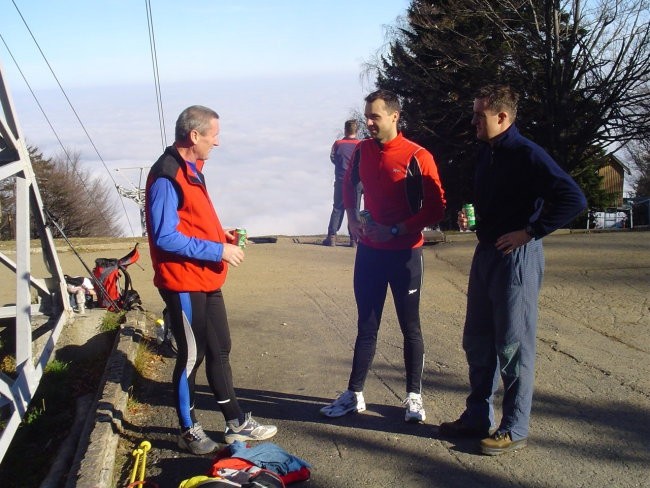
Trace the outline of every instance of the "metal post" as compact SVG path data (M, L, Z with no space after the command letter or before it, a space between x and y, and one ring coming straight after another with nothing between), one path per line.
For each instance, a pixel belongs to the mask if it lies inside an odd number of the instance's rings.
M0 251L0 263L16 273L14 306L0 306L0 317L16 319L16 340L14 354L17 366L15 378L0 374L0 407L9 406L4 428L0 433L0 462L4 456L33 396L62 329L71 315L64 278L51 232L44 224L43 204L31 163L0 64L0 102L3 116L0 122L0 179L15 178L16 214L9 217L15 217L16 249L16 262ZM33 231L37 232L41 240L42 255L49 275L39 278L34 276L31 267L30 240ZM40 321L52 323L52 327L36 344L32 336L32 329L36 313L42 310L36 305L32 305L32 290L37 294L42 305L48 303L47 317L39 316ZM31 217L36 226L31 228Z

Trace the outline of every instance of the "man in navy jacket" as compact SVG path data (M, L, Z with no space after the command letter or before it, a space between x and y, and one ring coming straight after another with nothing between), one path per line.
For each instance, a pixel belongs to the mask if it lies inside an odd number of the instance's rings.
M357 138L358 126L358 122L353 119L345 121L344 128L345 137L341 139L336 140L332 146L330 154L330 159L335 168L335 175L333 199L333 205L328 227L328 233L327 238L323 241L323 245L335 247L336 243L336 235L341 227L345 211L343 199L343 185L345 174L350 163L351 157L359 141ZM360 183L356 188L357 208L359 208L362 190ZM350 234L350 246L355 248L356 242L354 237Z
M458 420L441 424L440 434L449 437L475 437L481 439L481 453L495 455L526 447L533 392L538 297L544 270L544 257L541 239L574 219L586 206L586 199L577 185L542 148L521 135L514 124L519 96L509 86L491 85L480 90L474 102L472 123L476 128L477 138L482 142L475 177L475 207L477 220L476 233L479 241L474 254L469 278L467 311L462 343L469 366L470 393L466 401L466 409ZM493 397L501 376L504 388L501 422L496 425L494 416Z

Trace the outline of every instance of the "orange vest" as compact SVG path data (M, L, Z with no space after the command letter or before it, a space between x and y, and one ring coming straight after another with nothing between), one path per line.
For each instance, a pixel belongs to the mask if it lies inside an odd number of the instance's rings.
M146 195L154 181L161 177L168 178L174 185L179 197L178 217L180 221L176 229L184 235L217 242L225 243L226 239L224 231L208 194L202 173L203 161L197 161L198 178L193 175L175 147L170 146L152 167L147 178ZM157 247L153 241L149 216L147 214L147 226L151 256L154 272L154 285L158 288L179 292L188 292L193 291L210 292L220 289L225 281L227 272L227 263L194 259L167 252Z

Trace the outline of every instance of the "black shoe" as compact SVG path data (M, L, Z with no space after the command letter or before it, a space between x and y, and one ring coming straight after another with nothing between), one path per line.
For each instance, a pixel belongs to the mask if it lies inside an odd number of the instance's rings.
M480 447L483 454L494 456L524 448L527 444L527 438L520 439L515 441L512 440L510 432L497 432L486 438L481 440Z
M330 247L335 247L336 245L336 235L328 235L326 239L323 240L322 245Z
M439 425L439 434L444 437L455 438L473 438L482 439L490 436L490 432L489 429L480 428L469 426L463 423L461 419L458 419L452 422L444 422Z

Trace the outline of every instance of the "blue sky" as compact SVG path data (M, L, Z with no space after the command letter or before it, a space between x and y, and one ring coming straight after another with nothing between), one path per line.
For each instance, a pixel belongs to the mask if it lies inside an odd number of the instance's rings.
M213 107L221 116L221 146L214 150L206 166L207 184L224 226L247 226L250 235L325 233L331 205L333 170L328 151L352 110L363 110L363 96L373 89L372 79L362 77L364 63L372 60L386 42L386 26L394 26L409 4L408 0L344 1L257 0L193 2L151 1L166 129L167 143L172 143L174 120L184 107L197 103ZM152 165L162 151L144 0L78 1L14 0L117 183L125 186L137 182L138 170L114 170ZM0 0L0 32L67 149L79 152L85 166L107 180L109 176L65 100L11 0ZM0 44L0 59L25 139L49 156L62 151L38 109L4 44ZM127 199L128 219L123 219L125 234L140 233L137 207Z

